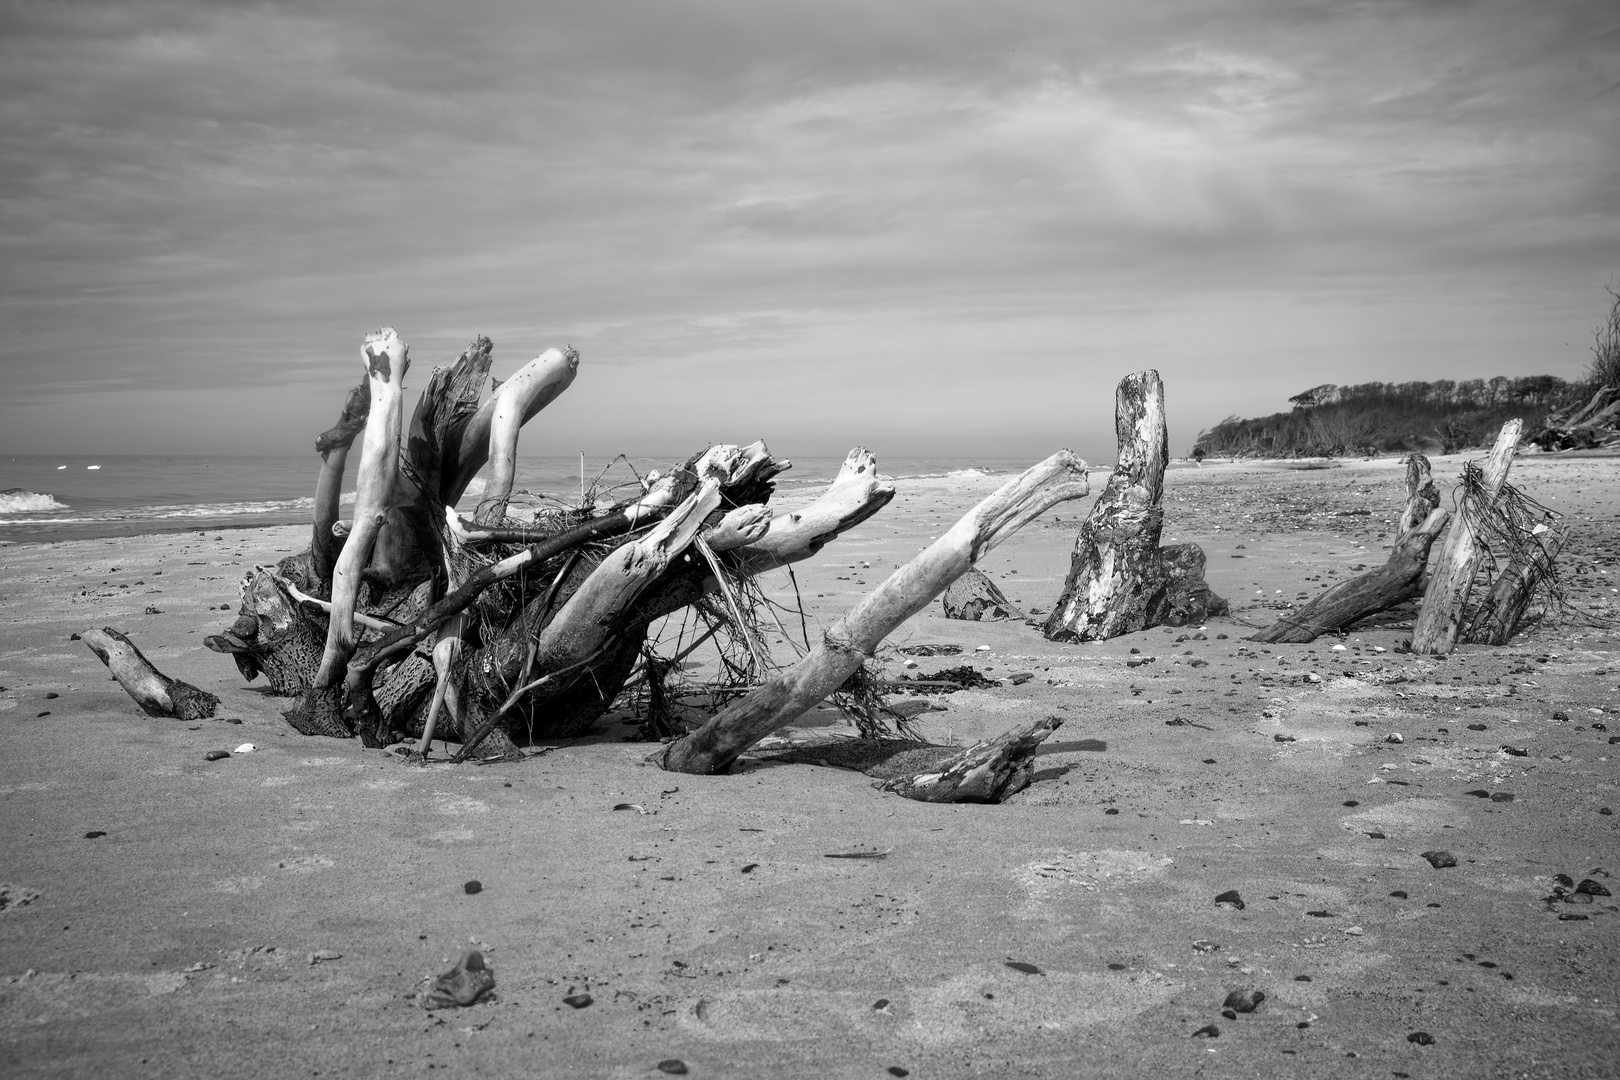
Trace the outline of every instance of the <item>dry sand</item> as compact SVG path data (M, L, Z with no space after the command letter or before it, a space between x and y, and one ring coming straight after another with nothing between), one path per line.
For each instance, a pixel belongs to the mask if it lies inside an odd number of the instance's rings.
M752 761L727 778L671 775L641 764L649 749L617 724L514 765L413 768L352 742L299 737L278 719L282 708L200 643L232 618L241 571L304 545L295 528L79 541L0 548L0 820L7 910L0 914L0 1071L9 1076L217 1076L422 1075L652 1077L672 1058L700 1077L1223 1076L1613 1076L1620 1054L1616 901L1546 905L1557 872L1620 887L1615 780L1620 753L1620 638L1613 629L1546 624L1504 648L1465 647L1443 661L1395 652L1409 618L1309 646L1247 646L1247 629L1363 564L1376 564L1403 492L1397 462L1315 469L1218 463L1170 472L1165 536L1206 546L1212 584L1236 609L1195 637L1157 629L1099 644L1053 645L1027 625L947 622L934 604L891 643L958 642L990 677L1033 672L1023 684L955 694L921 721L932 738L968 741L1042 714L1067 720L1041 755L1038 782L1004 806L929 806L878 793L856 772ZM995 480L909 482L891 508L797 572L815 617L826 623L984 494ZM1569 561L1575 601L1612 619L1620 584L1620 461L1526 456L1514 468L1519 485L1579 523ZM127 631L165 672L217 692L237 725L144 718L72 632L108 624ZM1067 506L1031 525L982 564L1016 602L1043 609L1056 598L1082 506ZM498 980L497 1000L465 1009L424 1013L410 996L472 941L483 943ZM1243 987L1266 992L1256 1013L1223 1019L1222 999ZM203 753L247 742L257 750L210 763ZM1421 852L1451 850L1457 866L1434 870ZM1435 463L1442 482L1456 478L1461 458ZM847 731L822 712L810 732ZM1214 903L1238 889L1243 911ZM923 660L922 674L962 660Z

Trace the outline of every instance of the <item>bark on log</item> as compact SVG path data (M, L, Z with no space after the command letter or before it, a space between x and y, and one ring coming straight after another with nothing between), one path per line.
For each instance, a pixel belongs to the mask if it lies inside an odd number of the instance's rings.
M1117 385L1116 398L1117 465L1079 533L1064 588L1042 630L1048 639L1067 641L1102 640L1151 626L1151 609L1162 600L1163 579L1159 547L1163 518L1161 499L1164 468L1168 457L1163 385L1155 370L1130 374Z
M1515 553L1493 582L1462 640L1472 644L1506 645L1518 630L1530 601L1542 583L1552 575L1556 559L1569 534L1568 523L1560 521Z
M1328 589L1298 611L1280 617L1273 625L1251 636L1249 640L1265 643L1309 643L1322 633L1342 629L1419 595L1430 550L1451 516L1439 507L1440 495L1432 479L1430 461L1422 454L1412 453L1407 460L1406 483L1408 498L1400 516L1399 531L1386 564L1371 572L1341 582Z
M1457 515L1426 590L1413 631L1412 648L1415 653L1441 655L1449 653L1456 643L1479 555L1478 538L1482 516L1493 512L1493 505L1507 477L1522 429L1522 419L1513 419L1504 425L1483 469L1482 490L1477 493L1464 491L1459 498Z
M333 570L344 539L332 530L339 519L341 488L349 451L354 439L364 428L370 407L369 379L364 379L350 390L337 424L317 438L316 447L322 462L316 489L311 549L312 571L321 592L329 596Z
M87 630L81 638L108 668L121 686L148 716L170 717L188 721L212 717L220 703L217 697L185 682L165 676L152 665L129 638L115 629Z
M459 461L442 493L443 505L453 506L489 458L489 441L501 392L513 388L504 400L509 403L516 401L521 405L519 428L570 386L578 369L579 354L570 347L566 352L551 349L532 360L501 385L500 390L481 406L466 426L461 442Z
M385 328L368 335L361 351L370 386L371 406L365 427L361 464L357 480L354 525L333 570L332 605L325 648L314 682L316 689L336 686L355 647L354 610L359 595L360 581L388 507L397 474L403 402L403 380L408 368L408 349L392 328Z
M827 631L821 644L797 663L713 717L698 730L667 746L650 760L671 771L704 774L725 773L739 755L771 732L795 719L838 688L896 626L925 607L985 553L1030 520L1057 503L1090 494L1083 462L1064 450L1018 476L974 508L926 550L901 567Z

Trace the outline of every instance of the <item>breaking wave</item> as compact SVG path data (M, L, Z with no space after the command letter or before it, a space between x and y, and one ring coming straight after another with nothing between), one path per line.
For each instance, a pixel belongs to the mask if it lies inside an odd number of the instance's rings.
M19 488L10 488L0 491L0 514L34 513L65 510L69 508L58 501L49 493L38 493Z

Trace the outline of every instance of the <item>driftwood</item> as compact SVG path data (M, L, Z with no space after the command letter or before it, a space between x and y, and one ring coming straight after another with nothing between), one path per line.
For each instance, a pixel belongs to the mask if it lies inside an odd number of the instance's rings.
M944 613L947 618L968 621L994 621L1023 618L1023 613L1016 609L990 578L976 568L971 568L948 587L941 598Z
M1533 596L1554 574L1556 559L1569 535L1568 524L1560 520L1529 540L1525 545L1514 553L1495 578L1461 638L1466 643L1496 645L1507 644L1518 630Z
M727 772L737 757L765 736L794 720L841 686L901 622L920 611L981 556L1027 522L1057 503L1089 494L1084 464L1064 450L1020 475L974 508L933 544L896 571L828 630L820 644L801 660L713 717L697 730L668 745L651 759L668 771L711 774Z
M1174 550L1168 571L1160 540L1163 525L1162 492L1168 449L1163 385L1156 370L1127 375L1116 388L1116 429L1118 452L1116 467L1079 532L1064 587L1043 628L1046 638L1057 641L1103 640L1157 625L1186 625L1226 611L1226 602L1202 586L1202 551L1195 560L1186 549L1196 549L1196 545L1181 545Z
M1387 562L1377 569L1332 586L1297 611L1282 616L1273 625L1251 636L1250 640L1267 643L1308 643L1323 633L1347 628L1354 623L1416 597L1422 590L1422 580L1432 545L1445 527L1451 515L1439 506L1439 493L1433 481L1429 460L1416 452L1408 457L1406 482L1408 499L1401 513L1397 535Z
M1459 496L1456 518L1434 569L1413 629L1412 648L1415 653L1442 655L1449 653L1457 641L1480 554L1479 540L1484 517L1493 512L1493 506L1505 483L1522 430L1522 420L1515 419L1505 423L1484 466L1477 491L1465 484Z
M105 664L122 687L148 716L194 720L212 717L220 702L215 695L182 681L165 676L147 659L127 636L109 626L100 630L87 630L81 639Z

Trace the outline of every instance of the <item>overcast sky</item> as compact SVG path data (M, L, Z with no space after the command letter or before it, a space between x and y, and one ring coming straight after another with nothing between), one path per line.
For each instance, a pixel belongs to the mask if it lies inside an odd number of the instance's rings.
M1620 278L1620 6L1609 0L1500 3L1235 0L965 3L904 0L273 3L0 3L0 453L305 452L358 377L362 334L388 323L411 344L413 387L479 332L493 337L501 376L549 345L573 343L583 354L577 383L525 432L526 453L670 453L762 437L786 455L833 455L862 442L880 454L1041 456L1061 446L1111 461L1113 384L1130 371L1154 366L1166 380L1173 453L1227 414L1262 415L1318 383L1583 373L1609 280Z

